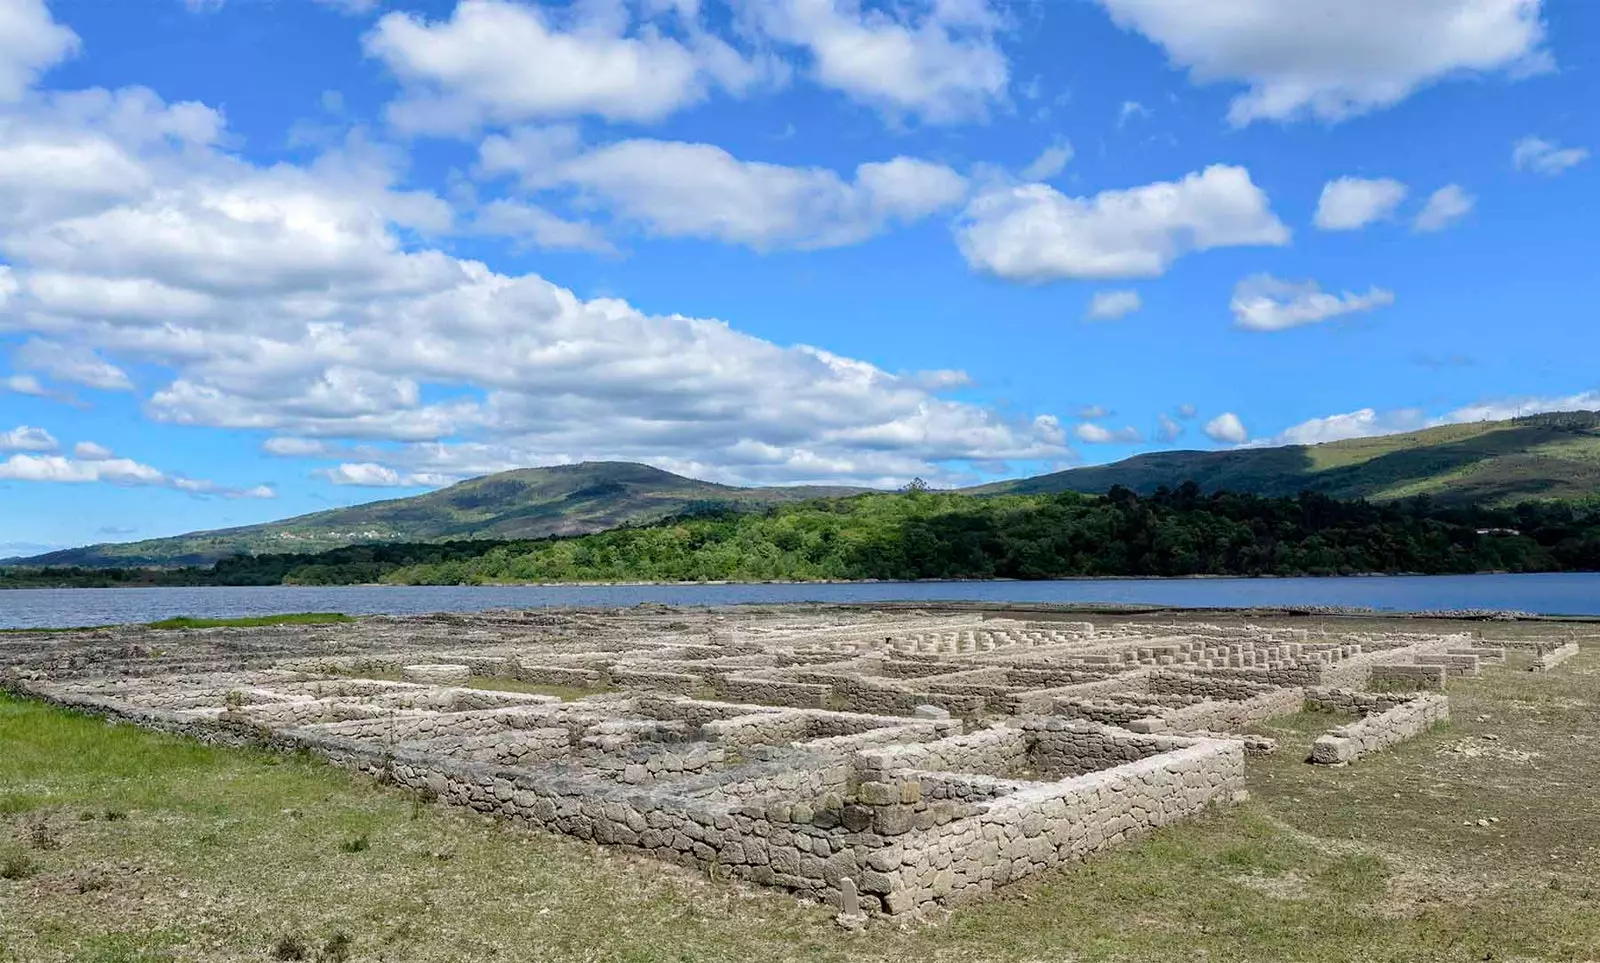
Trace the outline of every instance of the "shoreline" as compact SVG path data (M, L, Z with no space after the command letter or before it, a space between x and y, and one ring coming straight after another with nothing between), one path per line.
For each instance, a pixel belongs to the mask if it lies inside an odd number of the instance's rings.
M899 580L863 579L676 580L560 581L532 582L492 581L473 583L425 583L359 582L326 584L276 583L265 585L162 585L134 584L95 586L54 585L28 586L12 585L0 586L0 593L11 591L105 590L110 589L300 589L383 588L406 589L431 588L607 588L757 586L1003 584L1032 585L1075 583L1238 581L1347 580L1405 578L1460 578L1494 576L1546 576L1600 574L1600 569L1544 572L1512 572L1501 570L1442 573L1406 572L1362 572L1318 575L1236 574L1199 574L1172 576L1146 575L1090 575L1043 579L991 578L942 578Z

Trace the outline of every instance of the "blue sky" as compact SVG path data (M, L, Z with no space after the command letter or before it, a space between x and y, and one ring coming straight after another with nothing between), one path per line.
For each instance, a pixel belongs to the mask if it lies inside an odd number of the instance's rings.
M1158 448L1313 442L1543 410L1600 407L1591 271L1600 7L1577 0L1224 0L1200 5L1147 0L133 0L0 0L0 554L241 524L424 490L488 471L591 459L629 459L728 483L957 484L1112 460Z

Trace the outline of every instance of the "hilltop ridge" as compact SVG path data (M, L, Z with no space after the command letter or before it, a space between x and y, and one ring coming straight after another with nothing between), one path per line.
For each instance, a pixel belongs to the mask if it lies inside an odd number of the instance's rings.
M1503 507L1529 500L1580 500L1600 496L1600 412L1564 412L1499 421L1434 427L1420 431L1319 444L1208 451L1155 451L1113 463L988 484L960 491L975 496L1072 492L1101 494L1118 485L1143 494L1193 481L1204 490L1278 497L1312 491L1335 498L1383 501L1425 495L1442 504ZM524 539L592 533L624 525L644 524L703 507L751 508L867 492L864 488L817 486L744 488L696 480L635 462L589 462L514 470L475 478L421 495L323 511L269 523L118 544L97 544L6 562L34 566L204 565L237 553L314 552L364 542L420 542L472 539Z

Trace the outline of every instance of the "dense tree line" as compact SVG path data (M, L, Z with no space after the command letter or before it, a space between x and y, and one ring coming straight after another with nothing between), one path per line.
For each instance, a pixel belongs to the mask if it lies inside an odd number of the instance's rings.
M983 498L917 490L794 503L755 513L712 506L659 523L584 536L531 541L361 545L320 553L238 556L204 569L0 571L0 583L218 585L403 583L432 584L563 581L1002 578L1037 579L1077 576L1319 575L1370 573L1445 573L1600 570L1600 503L1528 503L1512 509L1441 508L1425 497L1383 504L1338 500L1308 492L1292 499L1204 492L1190 484L1144 497L1119 487L1100 497L1071 494Z

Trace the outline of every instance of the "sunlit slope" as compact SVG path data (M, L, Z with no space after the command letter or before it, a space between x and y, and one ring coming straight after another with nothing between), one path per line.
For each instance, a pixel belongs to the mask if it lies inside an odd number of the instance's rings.
M1471 503L1500 506L1532 499L1580 499L1600 493L1600 412L1575 412L1531 416L1514 420L1443 426L1409 433L1334 442L1321 445L1239 449L1213 452L1180 451L1145 454L1109 465L1087 467L977 488L976 493L1043 493L1067 491L1102 493L1117 484L1144 493L1193 481L1207 491L1223 490L1272 496L1291 496L1307 490L1342 498L1390 499L1425 494L1447 503Z
M362 542L487 538L504 539L579 534L658 520L698 505L758 505L853 493L854 489L818 487L739 488L690 479L641 464L614 462L591 463L519 470L478 477L428 494L325 511L275 522L130 543L93 545L25 559L27 564L74 565L204 564L237 553L317 551Z

